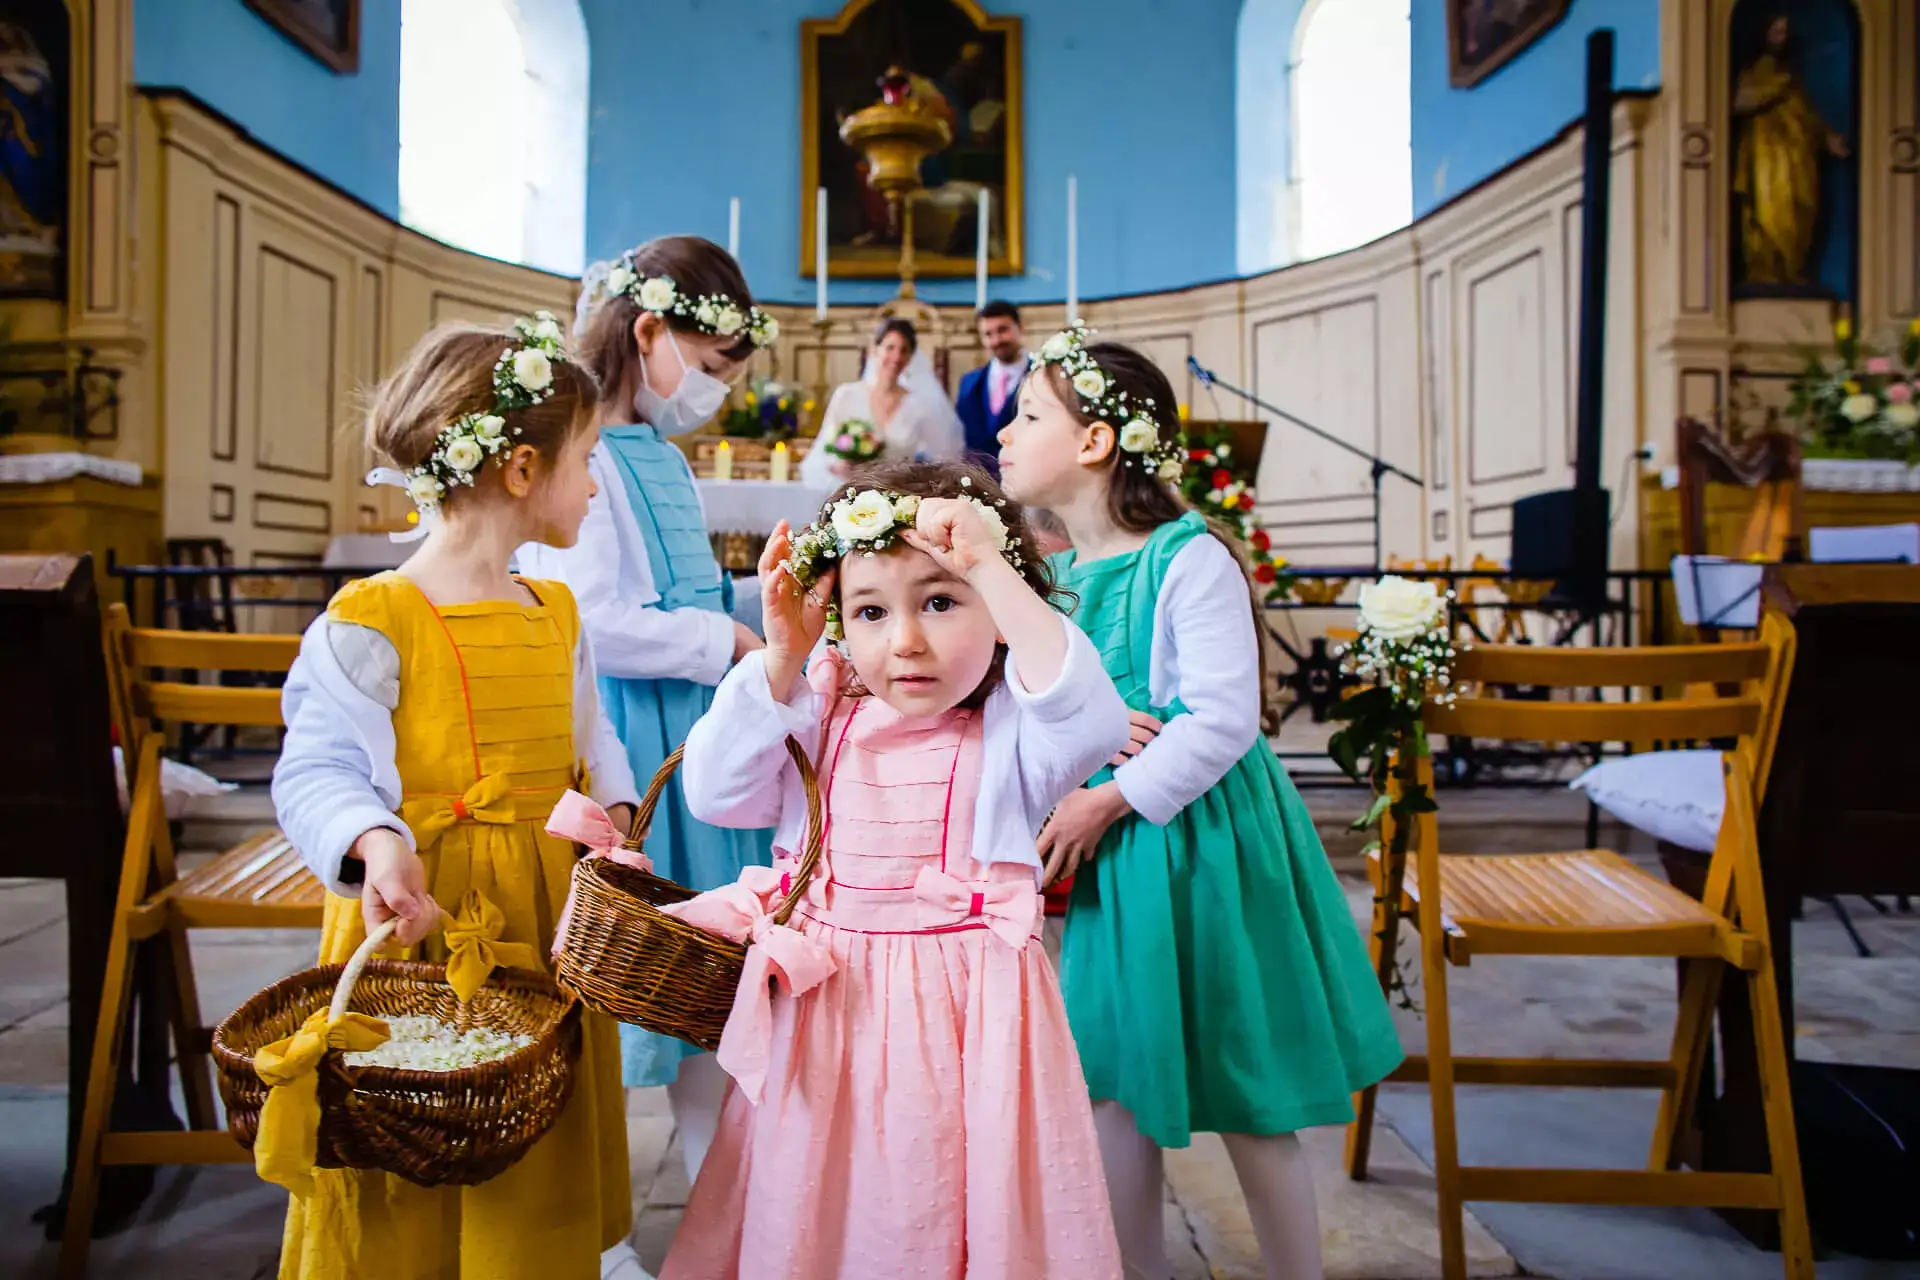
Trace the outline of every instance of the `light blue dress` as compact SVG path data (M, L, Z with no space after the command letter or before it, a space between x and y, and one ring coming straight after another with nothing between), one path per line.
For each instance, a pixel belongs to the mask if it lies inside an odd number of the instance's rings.
M637 424L602 428L601 436L645 541L660 609L700 608L721 613L732 612L732 578L718 572L691 472L681 451L649 425ZM713 687L682 679L636 679L602 676L599 682L603 708L627 751L637 785L644 789L667 756L682 743L713 700ZM701 892L734 881L745 866L770 862L771 832L715 828L691 818L677 783L664 793L646 844L657 874ZM681 1059L702 1051L689 1043L624 1024L620 1028L624 1084L631 1086L661 1086L676 1079Z

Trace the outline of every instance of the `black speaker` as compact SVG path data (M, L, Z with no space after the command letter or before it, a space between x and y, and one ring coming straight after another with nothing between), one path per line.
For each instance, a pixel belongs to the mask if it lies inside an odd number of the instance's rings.
M1608 566L1609 491L1602 489L1569 489L1540 493L1519 499L1513 504L1510 563L1515 578L1552 578L1558 583L1552 596L1589 608L1597 608L1605 600L1605 576Z

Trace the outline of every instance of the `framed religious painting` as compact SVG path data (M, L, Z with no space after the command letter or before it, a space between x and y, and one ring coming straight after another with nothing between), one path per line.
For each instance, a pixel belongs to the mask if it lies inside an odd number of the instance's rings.
M64 251L67 219L67 121L70 88L69 19L64 0L21 0L8 4L0 21L0 297L62 298L65 291Z
M338 73L349 74L358 71L361 0L244 0L247 5L299 47Z
M1443 0L1447 16L1450 82L1455 87L1471 87L1513 59L1565 17L1571 0Z
M917 272L921 277L969 277L975 272L981 191L987 192L989 272L999 276L1024 271L1021 19L988 15L974 0L850 0L836 17L801 22L801 274L816 275L816 192L827 189L827 271L830 278L888 278L899 270L902 225L911 225ZM882 101L909 101L944 124L947 142L920 161L920 190L913 194L910 219L869 183L870 156L842 139L840 126L853 114Z

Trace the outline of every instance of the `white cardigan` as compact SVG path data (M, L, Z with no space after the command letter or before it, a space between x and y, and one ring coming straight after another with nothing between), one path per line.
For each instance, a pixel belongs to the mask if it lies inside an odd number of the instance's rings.
M563 549L532 542L518 549L515 559L526 576L562 581L573 593L600 673L623 679L680 679L715 686L732 663L736 639L734 617L700 608L664 609L652 572L647 543L628 498L626 485L604 443L596 443L588 457L589 470L598 488L572 547ZM739 592L757 593L757 581L735 583Z
M1215 537L1195 536L1174 555L1155 605L1148 688L1154 706L1164 706L1178 697L1189 712L1169 720L1157 737L1134 758L1116 770L1113 778L1130 806L1149 822L1162 826L1216 784L1260 740L1259 647L1244 573L1236 559Z
M1052 809L1126 743L1130 733L1127 710L1090 641L1076 626L1062 617L1069 644L1063 669L1048 690L1033 694L1019 686L1009 661L1005 680L989 694L984 709L983 773L975 810L973 857L978 863L1014 862L1041 869L1035 838ZM773 699L761 651L744 658L718 687L712 708L695 726L687 739L682 776L687 805L695 818L714 825L749 829L774 826L776 852L799 853L806 809L803 786L783 744L789 735L817 759L825 700L800 680L787 703Z
M399 653L381 632L360 625L333 621L324 615L309 626L284 686L282 703L287 730L271 789L279 824L313 873L335 894L357 897L361 886L342 882L339 872L346 853L362 833L381 826L392 830L416 848L414 835L397 815L402 796L391 711L399 704ZM574 656L573 710L575 751L590 771L592 798L604 806L637 803L638 793L624 749L600 707L590 647L583 631Z

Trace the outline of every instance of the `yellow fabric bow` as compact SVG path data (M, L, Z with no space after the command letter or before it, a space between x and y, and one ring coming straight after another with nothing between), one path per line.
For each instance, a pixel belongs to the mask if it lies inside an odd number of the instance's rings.
M446 968L448 982L462 1003L468 1001L484 982L495 967L503 965L537 970L540 966L534 946L523 942L503 942L499 940L505 926L505 917L499 907L489 901L477 890L469 889L463 896L459 911L447 919L444 932L449 954Z
M512 778L508 773L495 773L482 778L459 797L425 796L407 800L401 805L400 816L412 832L418 845L427 846L463 819L498 825L512 824L516 819L512 795Z
M312 1192L321 1115L318 1092L317 1068L328 1049L356 1052L373 1049L390 1038L389 1024L378 1018L348 1012L335 1021L329 1018L329 1009L323 1008L310 1015L296 1033L259 1049L254 1058L255 1071L269 1088L254 1146L255 1169L261 1179L284 1186L301 1198Z

